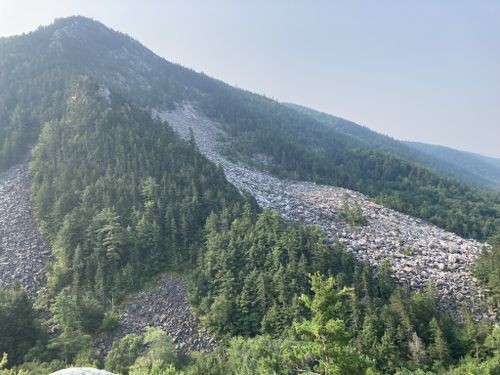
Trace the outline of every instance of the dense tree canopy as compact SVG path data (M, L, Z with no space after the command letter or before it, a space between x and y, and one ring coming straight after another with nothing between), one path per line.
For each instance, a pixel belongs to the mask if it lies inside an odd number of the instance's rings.
M278 214L261 210L226 181L223 171L203 157L193 142L182 141L168 125L133 103L162 109L189 99L210 117L222 123L232 138L224 150L228 155L255 164L254 154L267 154L269 163L261 166L282 177L330 183L362 191L399 210L418 216L461 234L483 239L493 235L500 225L500 198L430 171L392 155L353 146L348 137L337 134L315 120L271 100L245 92L160 59L123 34L114 33L97 22L74 17L24 36L0 39L0 166L2 171L32 155L33 198L39 226L53 246L54 262L48 271L48 289L37 302L50 313L51 336L44 334L31 303L22 291L0 291L0 354L0 374L46 374L67 365L104 367L123 374L197 374L398 373L499 373L499 331L485 322L477 323L466 311L458 322L439 309L433 287L415 294L392 282L390 266L383 264L376 273L368 264L359 264L338 244L328 244L320 229L288 224ZM190 301L222 346L210 355L178 353L169 338L157 331L127 336L113 344L105 358L96 351L95 342L117 327L119 303L155 276L174 268L191 277ZM483 255L477 269L478 276L491 288L498 304L498 245ZM367 223L357 207L344 207L341 214L354 226Z
M492 248L484 251L478 258L475 271L476 275L490 291L491 298L490 302L499 309L500 305L500 235L498 235L491 240Z
M99 87L91 80L77 79L71 86L72 94L65 113L59 121L46 122L34 152L30 168L32 176L35 210L44 233L53 240L56 259L49 273L49 292L54 295L67 286L72 286L73 293L88 292L101 303L116 302L128 291L136 289L142 281L172 266L194 263L205 218L213 211L243 199L225 179L222 171L206 160L193 145L180 140L167 125L151 118L148 112L132 107L117 97L103 98L98 95Z
M32 304L25 292L21 290L13 290L9 291L0 289L0 353L6 353L10 364L16 364L22 362L24 356L38 341L42 339L42 331L39 325L37 315L33 309Z

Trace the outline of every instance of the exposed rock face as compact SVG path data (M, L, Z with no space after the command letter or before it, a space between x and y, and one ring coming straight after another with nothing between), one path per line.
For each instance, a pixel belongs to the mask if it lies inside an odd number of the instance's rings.
M162 329L172 338L178 349L188 351L211 352L215 347L215 341L207 332L202 329L197 319L192 312L186 299L187 293L187 284L183 281L167 275L160 283L158 287L150 291L144 291L137 294L127 305L122 313L121 324L116 333L115 337L120 338L129 333L143 333L146 327L158 327Z
M201 152L214 162L223 166L228 180L240 189L244 189L252 193L261 205L280 212L286 220L299 222L309 225L319 225L331 241L336 237L360 260L367 260L375 267L385 260L390 261L396 279L414 289L424 288L430 281L437 287L441 303L455 311L464 301L471 301L478 317L493 319L496 315L496 311L486 311L480 306L487 299L480 286L470 273L475 258L486 245L473 240L467 240L423 221L376 204L367 197L351 190L330 186L281 180L247 166L230 162L218 152L218 139L227 138L218 124L206 118L191 106L187 105L172 111L156 113L166 120L184 137L188 137L191 128L197 144ZM350 202L357 201L369 223L368 227L350 228L338 214L345 196Z
M17 283L27 290L28 294L33 298L46 282L44 267L51 258L50 246L42 237L38 230L32 212L30 192L30 180L26 163L12 168L0 175L0 288L4 289L9 288Z

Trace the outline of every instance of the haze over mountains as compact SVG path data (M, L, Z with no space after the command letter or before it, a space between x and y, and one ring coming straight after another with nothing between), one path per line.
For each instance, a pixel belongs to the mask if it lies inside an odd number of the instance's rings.
M51 313L51 334L45 334L35 319L14 319L13 327L24 324L8 343L0 341L0 351L8 352L14 364L57 369L65 364L92 363L122 374L135 369L141 374L172 363L172 371L188 368L188 374L235 373L245 352L251 353L247 369L270 365L275 373L295 373L297 368L316 373L396 373L400 368L443 371L490 342L496 333L489 322L497 320L498 300L495 236L500 228L499 167L496 160L433 146L401 142L348 121L295 105L281 103L231 86L160 58L135 40L90 19L78 16L61 19L28 34L0 39L0 173L0 233L6 234L0 248L0 286L18 283L36 297L38 306ZM178 349L212 351L218 338L227 347L227 355L183 357L160 331L141 332L150 323L172 336ZM21 291L0 291L0 310L19 302L31 317L36 316ZM475 360L491 367L500 353L484 349ZM169 350L163 363L154 362L158 341ZM35 275L26 275L23 259L29 253ZM23 231L41 245L26 246ZM281 354L272 362L251 357ZM0 333L11 329L11 321L0 322ZM202 321L187 311L187 299ZM22 204L14 211L16 197L22 197ZM317 329L329 340L318 339ZM209 333L197 331L200 323ZM463 321L452 320L463 313Z
M138 43L122 34L111 32L101 24L82 18L72 18L74 22L62 20L52 26L39 31L40 36L44 34L48 37L51 29L60 28L46 40L46 45L39 43L36 48L41 57L49 51L60 56L59 64L70 66L81 73L91 74L114 89L140 100L144 104L152 107L170 105L174 102L194 96L192 88L213 90L222 83L201 76L194 72L169 63L146 49ZM498 189L500 169L498 160L449 149L447 154L442 148L440 153L434 148L408 142L406 147L400 142L343 119L323 114L298 106L289 105L306 113L315 120L331 126L345 135L352 136L353 143L350 147L363 147L396 155L413 162L430 167L483 187ZM162 93L159 97L150 93L157 93L160 85ZM153 77L153 73L160 73L160 76ZM110 70L111 65L116 68ZM10 39L3 38L4 42ZM18 72L23 71L17 67Z
M397 155L411 162L419 163L437 171L450 175L481 187L496 190L500 189L500 160L468 152L456 150L448 147L431 145L418 142L399 141L392 138L375 132L367 128L344 119L316 111L294 104L286 104L291 107L306 114L344 134L352 137L353 145L362 148L370 148L391 154Z
M488 157L474 153L452 149L448 147L436 145L430 145L418 142L411 142L407 141L406 143L415 148L444 162L447 162L471 173L479 179L474 181L472 176L470 181L475 182L485 187L491 187L498 190L500 181L500 175L499 171L500 163L500 159ZM490 182L485 184L479 182L482 179L486 179ZM460 177L459 173L455 174ZM443 172L447 172L444 168Z

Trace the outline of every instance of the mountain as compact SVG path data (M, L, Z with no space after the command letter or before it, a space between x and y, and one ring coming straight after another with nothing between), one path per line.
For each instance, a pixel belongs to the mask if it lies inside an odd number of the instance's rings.
M457 364L498 369L496 314L497 306L471 275L472 264L485 246L481 278L496 291L494 252L477 240L468 240L416 218L384 207L380 203L420 216L460 233L481 239L490 237L499 227L499 197L377 149L359 146L359 141L306 114L272 100L233 87L160 58L133 39L85 17L69 17L31 33L0 39L0 166L0 232L1 283L10 289L0 290L0 334L0 372L46 374L67 366L103 367L115 373L147 374L324 373L355 374L393 373L421 368L438 373ZM462 308L462 321L451 318Z
M160 58L131 38L107 28L98 22L80 16L57 20L51 25L26 35L0 39L0 84L5 88L0 95L0 117L4 125L0 130L3 141L0 151L0 168L5 169L24 158L29 147L36 140L47 113L55 112L58 99L48 101L38 97L37 89L51 84L54 95L61 92L56 86L64 83L70 75L89 75L109 89L140 105L159 110L170 109L182 103L190 103L219 124L226 131L228 138L223 152L235 159L257 166L281 177L331 184L357 190L376 198L388 206L425 219L461 235L483 239L491 235L499 225L499 196L481 191L399 157L366 147L360 148L350 135L338 131L313 118L272 100L233 87ZM52 74L60 76L49 79Z
M457 166L473 175L480 177L481 175L485 182L480 184L483 186L493 188L497 190L500 189L500 159L487 157L474 153L462 151L442 146L432 145L416 142L410 142L408 141L404 143L415 149L449 165ZM479 184L479 179L475 181Z
M352 147L367 148L400 157L410 162L418 164L436 171L459 179L479 187L495 190L500 190L500 161L475 154L463 152L440 146L432 146L421 143L400 141L385 135L373 131L368 128L347 120L301 106L296 104L286 103L286 105L332 128L346 136L350 137Z

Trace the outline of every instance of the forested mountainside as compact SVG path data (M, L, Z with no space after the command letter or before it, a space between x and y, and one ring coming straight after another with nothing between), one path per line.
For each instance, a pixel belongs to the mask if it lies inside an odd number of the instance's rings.
M241 195L224 178L223 172L207 161L197 150L194 144L188 144L180 140L172 130L163 123L152 120L149 114L100 89L98 85L87 79L76 79L67 91L68 103L62 118L45 123L34 151L30 169L32 175L35 212L42 230L52 241L56 259L49 274L49 293L55 295L72 283L73 289L87 292L101 304L108 300L119 302L126 292L141 285L142 280L168 268L187 263L194 264L201 239L201 231L207 217L212 212L242 201Z
M351 149L335 138L323 144L329 130L308 117L268 99L235 88L164 61L128 37L83 17L70 17L26 35L0 40L0 103L1 165L10 177L20 163L30 159L33 210L42 233L51 245L54 260L47 270L48 283L39 293L35 306L22 289L0 290L0 353L7 353L0 362L0 375L44 374L69 365L102 367L119 374L298 374L388 374L462 373L473 370L483 374L499 372L500 330L489 320L476 321L467 307L455 321L449 311L439 308L433 285L415 293L394 282L390 265L385 261L377 271L353 258L341 243L328 240L319 228L287 223L280 215L260 208L249 194L240 192L224 177L224 170L201 155L193 135L184 141L163 121L144 106L165 110L188 101L227 131L225 154L259 165L259 159L272 172L290 177L357 184L377 196L385 188L402 194L429 191L427 209L452 219L459 208L464 216L457 219L457 230L483 238L498 229L497 198L393 157ZM148 285L161 298L154 279L172 271L190 282L189 298L202 323L220 343L210 355L180 350L164 332L153 328L113 340L115 329L125 317L122 312L133 294ZM477 273L493 290L498 291L492 259L498 254L497 246L487 251ZM367 221L359 211L346 206L341 214L353 227L366 225ZM275 141L258 145L265 137L274 137ZM421 203L412 195L406 196L415 206ZM373 175L361 173L374 167ZM311 127L310 138L303 130ZM431 201L438 192L441 200ZM403 165L407 174L398 174Z
M295 104L286 103L287 106L307 115L345 135L347 135L352 147L373 149L384 153L398 156L408 161L423 165L444 174L449 175L483 188L495 190L500 190L500 161L471 153L464 152L440 146L433 146L422 143L400 141L385 135L376 132L350 121Z
M500 188L500 159L487 157L477 154L469 152L461 151L442 146L425 144L425 143L407 141L406 144L441 161L458 166L479 176L484 176L488 181L490 186L497 190Z
M362 194L343 188L306 182L283 180L257 169L230 161L220 153L220 141L227 137L216 122L211 120L190 106L174 110L160 113L161 118L165 119L186 139L194 138L201 152L211 160L222 166L229 181L241 190L245 190L252 194L261 206L280 213L289 221L311 226L319 226L330 240L336 239L347 247L347 250L362 262L366 261L376 267L385 262L389 263L396 279L401 282L410 284L414 289L424 289L430 283L436 286L436 292L442 306L447 306L450 310L457 311L464 302L463 297L467 296L467 301L478 308L485 300L483 292L470 273L472 264L485 245L473 240L466 240L423 221L389 209L377 204ZM480 309L479 313L482 319L494 316L495 312Z
M222 123L231 138L225 150L226 154L243 161L256 163L282 177L320 182L350 188L378 198L385 205L424 219L464 236L484 239L492 235L499 226L500 199L498 194L484 192L393 155L352 145L352 137L340 133L318 121L274 101L233 87L160 58L128 36L112 31L100 23L81 17L70 17L26 35L0 39L0 84L8 89L0 94L0 114L5 124L2 128L1 165L4 170L23 158L30 142L36 138L45 119L36 114L46 113L44 106L52 106L58 99L32 100L45 87L41 84L32 89L31 84L57 72L63 81L66 74L88 74L107 87L142 105L158 109L171 108L182 101L192 102L211 118ZM44 85L57 85L58 80L51 80ZM28 111L21 101L27 101ZM43 108L33 108L35 104Z

